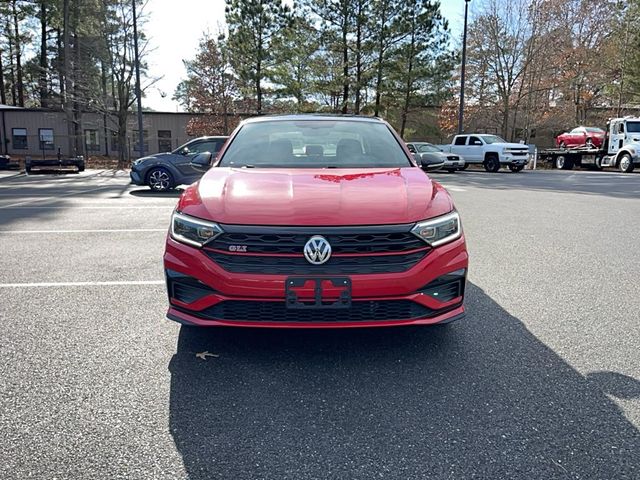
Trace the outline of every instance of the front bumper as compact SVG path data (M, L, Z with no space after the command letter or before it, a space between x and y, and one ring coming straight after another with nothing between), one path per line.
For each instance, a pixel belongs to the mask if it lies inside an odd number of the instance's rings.
M130 176L131 182L135 184L140 186L145 185L144 180L144 179L141 173L136 170L133 166L130 172Z
M444 165L443 169L451 168L455 168L459 169L464 168L465 164L465 163L464 159L452 160L446 159Z
M351 284L351 304L349 308L332 310L324 308L289 310L285 304L286 280L297 276L230 272L222 268L201 250L179 243L168 237L164 259L167 274L170 305L167 314L168 318L184 324L202 326L227 326L289 328L335 328L444 324L464 316L463 296L468 260L464 237L434 249L414 266L403 272L347 275ZM460 291L438 299L438 286L444 285L441 279L449 279L452 272L460 278ZM187 284L194 287L177 293L173 285L175 275L184 277Z
M529 157L527 154L526 156L505 154L501 158L500 163L503 165L524 166L528 163Z

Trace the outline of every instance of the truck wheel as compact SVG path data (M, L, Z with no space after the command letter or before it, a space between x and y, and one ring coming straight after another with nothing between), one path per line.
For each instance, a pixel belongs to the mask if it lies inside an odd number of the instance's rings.
M449 168L445 170L449 173L455 173L456 171L456 169L454 168Z
M491 155L486 158L484 163L484 167L487 172L489 172L493 173L498 172L500 168L500 164L499 159L495 155Z
M570 159L562 155L561 155L557 157L556 156L555 165L557 169L560 169L569 170L573 169L573 161Z
M515 173L519 172L523 170L524 166L518 165L509 165L509 169L513 172Z
M466 164L458 169L462 171L467 169L469 165L468 163L464 163Z
M633 172L634 168L634 165L631 157L629 154L625 154L623 155L622 155L619 161L619 168L622 173L629 173Z
M173 188L173 179L171 173L164 168L158 167L150 170L147 176L147 183L152 190L158 192L162 192L167 191Z
M602 158L598 156L596 156L595 161L593 167L594 170L601 171L603 168L601 164L602 160Z
M594 144L592 139L591 138L587 138L585 142L585 146L590 149L594 149L596 148Z

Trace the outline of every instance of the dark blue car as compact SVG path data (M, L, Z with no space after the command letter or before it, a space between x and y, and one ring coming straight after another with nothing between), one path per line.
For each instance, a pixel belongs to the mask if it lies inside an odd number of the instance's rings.
M154 154L135 160L132 164L130 176L133 183L137 185L147 185L154 191L166 191L174 188L179 185L191 184L199 179L204 173L200 170L196 170L191 164L192 159L200 153L208 152L215 156L225 142L228 137L224 136L200 137L190 141L171 152Z

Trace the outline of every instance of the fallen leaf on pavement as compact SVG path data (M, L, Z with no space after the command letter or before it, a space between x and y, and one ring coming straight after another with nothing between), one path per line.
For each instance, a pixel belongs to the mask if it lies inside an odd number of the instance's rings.
M200 352L195 354L196 357L201 359L206 361L207 357L211 357L218 358L219 356L218 354L214 354L207 352L209 351L203 351L205 352Z

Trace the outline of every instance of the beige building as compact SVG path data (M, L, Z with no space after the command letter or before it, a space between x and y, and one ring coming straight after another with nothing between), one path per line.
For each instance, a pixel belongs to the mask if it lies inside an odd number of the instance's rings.
M62 156L69 156L75 154L69 149L74 142L69 141L67 122L64 112L15 107L0 104L0 154L6 154L17 157L32 156L56 156L59 151ZM143 112L143 128L145 140L144 155L174 150L193 137L187 135L186 130L189 120L198 114L175 112ZM108 116L106 120L102 114L92 113L83 113L81 119L82 144L85 156L102 156L119 157L119 147L117 139L115 118ZM128 123L126 148L131 159L139 156L137 117L131 113Z

